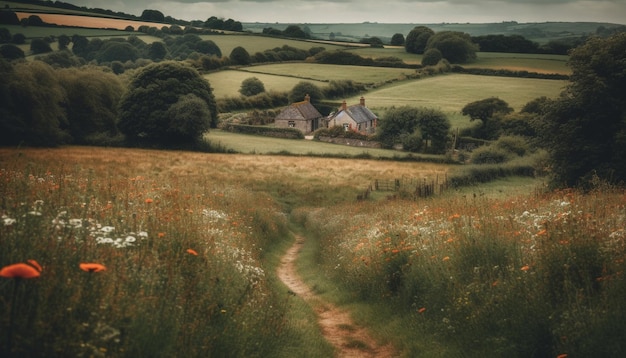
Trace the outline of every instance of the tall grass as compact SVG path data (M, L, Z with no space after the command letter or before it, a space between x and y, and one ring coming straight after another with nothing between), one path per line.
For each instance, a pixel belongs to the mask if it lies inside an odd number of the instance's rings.
M624 274L626 254L624 225L626 221L626 193L622 190L603 188L589 194L567 191L495 199L445 196L418 202L357 203L340 205L330 208L298 211L297 216L312 236L319 239L316 261L325 277L339 286L343 301L378 305L378 318L373 314L371 320L396 341L406 356L465 356L554 357L558 355L620 357L626 353L626 308L623 304L626 287Z
M276 244L278 238L287 236L286 220L270 197L263 193L250 191L236 184L217 182L199 176L185 175L183 170L163 170L179 163L174 157L170 163L150 161L151 151L115 151L116 157L107 157L105 152L76 152L74 156L55 156L60 151L3 152L0 170L0 190L2 217L0 225L0 266L34 259L43 266L41 277L13 285L11 278L0 278L0 325L2 332L12 331L10 339L0 337L1 352L18 356L181 356L224 357L275 356L288 328L285 317L289 297L276 291L273 275L263 258ZM107 267L104 272L86 272L79 269L79 263L98 263ZM13 293L18 297L11 306Z

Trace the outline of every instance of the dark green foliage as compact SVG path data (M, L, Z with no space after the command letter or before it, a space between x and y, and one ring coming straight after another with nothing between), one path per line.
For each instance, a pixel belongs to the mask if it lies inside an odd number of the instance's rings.
M151 10L147 9L142 12L142 13L140 17L143 21L144 20L152 22L164 22L165 18L164 14L161 12L157 10Z
M5 44L1 46L0 47L0 57L1 57L9 61L13 60L24 59L25 55L23 51L18 47L12 44Z
M104 62L120 61L121 62L134 61L139 58L139 54L137 49L134 46L127 42L107 42L101 49L96 56L96 60L101 63Z
M242 95L247 97L256 95L265 91L264 85L262 81L255 77L245 79L242 83L239 91Z
M215 127L217 123L217 106L209 83L200 76L196 70L177 62L163 62L147 66L138 72L131 82L128 91L121 100L119 128L131 141L161 145L177 144L183 141L193 141L206 130L210 127ZM189 97L182 98L192 94L206 103L207 111L199 109L189 112L185 112L180 109L181 103L192 102L197 108L197 103ZM169 115L173 113L171 107L176 104L180 121L193 121L193 123L185 123L173 122ZM198 124L195 120L202 120L202 124ZM194 130L184 134L184 130ZM172 136L173 131L177 136Z
M17 44L17 45L26 43L26 38L24 34L20 33L17 33L12 36L11 41L13 44Z
M283 32L283 36L293 38L301 38L303 39L308 37L305 31L302 30L299 26L295 25L289 25Z
M329 99L334 98L345 98L359 93L365 90L365 85L356 82L352 80L331 80L327 86L323 88L324 97Z
M287 92L281 92L272 91L268 92L263 92L254 96L246 97L241 96L221 98L217 102L218 108L220 113L248 109L265 109L285 106L289 104L288 96Z
M495 97L484 99L470 103L463 107L462 114L470 117L470 121L478 119L482 120L482 125L477 129L473 136L484 139L494 139L499 136L501 129L500 123L503 117L514 110L504 101Z
M508 36L499 34L501 35L487 35L472 37L472 41L478 45L481 52L492 52L515 53L540 53L538 44L527 39L520 35L510 35Z
M426 46L426 50L434 48L438 49L442 53L443 57L451 63L464 63L469 62L475 59L478 46L472 42L472 40L469 34L452 31L443 31L433 35L429 38Z
M422 59L422 65L427 66L433 66L437 64L443 57L442 52L435 48L431 48L426 51L425 52Z
M6 9L2 9L1 11L0 9L0 24L13 25L19 25L20 23L19 19L16 13L10 10Z
M240 46L236 46L231 52L229 57L232 64L239 65L249 65L251 62L251 58L247 50Z
M59 84L65 89L66 100L64 106L69 124L69 132L75 143L88 144L90 137L103 135L113 137L118 134L116 125L119 101L125 89L116 75L95 68L79 69L72 68L58 71Z
M12 37L10 31L6 28L0 28L0 44L7 43L9 43L10 42Z
M197 52L208 55L214 55L218 57L222 57L222 53L221 50L214 41L208 40L203 40L195 43L195 46L193 47Z
M71 38L69 36L65 35L60 35L58 38L58 49L61 50L66 50L68 46L71 42Z
M64 100L65 94L52 67L40 61L24 63L18 63L13 67L5 62L0 67L2 81L0 81L0 143L7 145L14 145L23 144L37 146L54 146L62 144L68 141L69 137L64 128L67 128L67 120L65 112L61 105Z
M293 87L289 94L289 102L294 103L303 101L307 95L310 97L310 103L319 103L323 98L324 100L324 95L320 88L311 82L301 81Z
M147 54L148 58L149 58L154 61L159 61L165 59L168 53L167 49L163 43L159 41L155 41L148 46Z
M397 144L409 144L410 148L421 150L431 153L441 153L445 152L450 126L449 121L443 112L433 109L404 106L397 108L393 108L386 112L385 117L380 119L378 125L377 134L380 141L385 147L392 147ZM417 136L421 136L421 146L416 140Z
M433 30L427 27L423 26L417 26L410 31L406 38L404 43L406 52L411 53L417 54L421 54L425 51L427 43L430 37L435 34Z
M36 38L38 39L33 39L31 42L30 49L33 54L40 54L45 53L52 52L52 48L51 48L49 43L42 39Z
M56 68L66 68L79 66L83 64L85 61L73 55L68 49L63 51L59 51L51 52L47 54L37 57L37 59L47 63L52 66Z
M405 43L405 39L404 35L400 33L396 33L391 37L390 44L393 46L403 46Z
M530 150L529 146L525 138L520 136L501 136L497 141L492 144L495 148L498 148L510 153L512 153L518 156L523 156L527 154Z
M551 153L555 185L577 185L582 178L590 177L596 174L603 178L616 181L626 180L626 99L626 33L619 33L607 38L591 38L584 44L571 52L569 63L573 72L568 86L560 98L547 105L547 113L538 127L542 140Z

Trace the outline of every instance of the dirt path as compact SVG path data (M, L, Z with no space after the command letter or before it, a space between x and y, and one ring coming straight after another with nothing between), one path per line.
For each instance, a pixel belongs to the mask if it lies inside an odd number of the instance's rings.
M394 350L390 345L380 346L365 328L357 326L352 320L349 314L328 302L324 301L311 290L302 280L296 272L295 264L305 238L298 236L293 246L289 248L281 260L281 264L277 271L278 276L288 287L293 294L301 297L306 301L314 306L318 317L318 323L324 336L336 349L337 357L352 357L365 358L369 357L386 358L394 357Z

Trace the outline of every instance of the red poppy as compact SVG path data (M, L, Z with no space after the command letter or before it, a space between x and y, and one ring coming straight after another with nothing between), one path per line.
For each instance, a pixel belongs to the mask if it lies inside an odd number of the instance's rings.
M40 272L42 271L42 267L37 261L33 259L30 259L26 262L35 268Z
M13 264L8 266L3 267L0 271L0 277L13 278L35 278L40 276L40 272L36 269L29 265L22 263Z
M96 272L105 271L106 267L103 265L96 263L80 263L79 266L81 270L88 272Z
M197 256L198 256L198 253L194 250L190 248L186 250L186 252L192 255Z

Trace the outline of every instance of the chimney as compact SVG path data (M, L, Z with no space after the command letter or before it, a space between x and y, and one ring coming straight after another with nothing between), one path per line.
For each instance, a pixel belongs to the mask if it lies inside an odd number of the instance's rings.
M345 100L342 102L341 109L341 110L345 110L343 111L347 110L347 104Z
M305 96L304 100L307 102L310 102L310 95L307 93Z
M360 98L360 104L361 106L365 106L365 99L362 95Z

